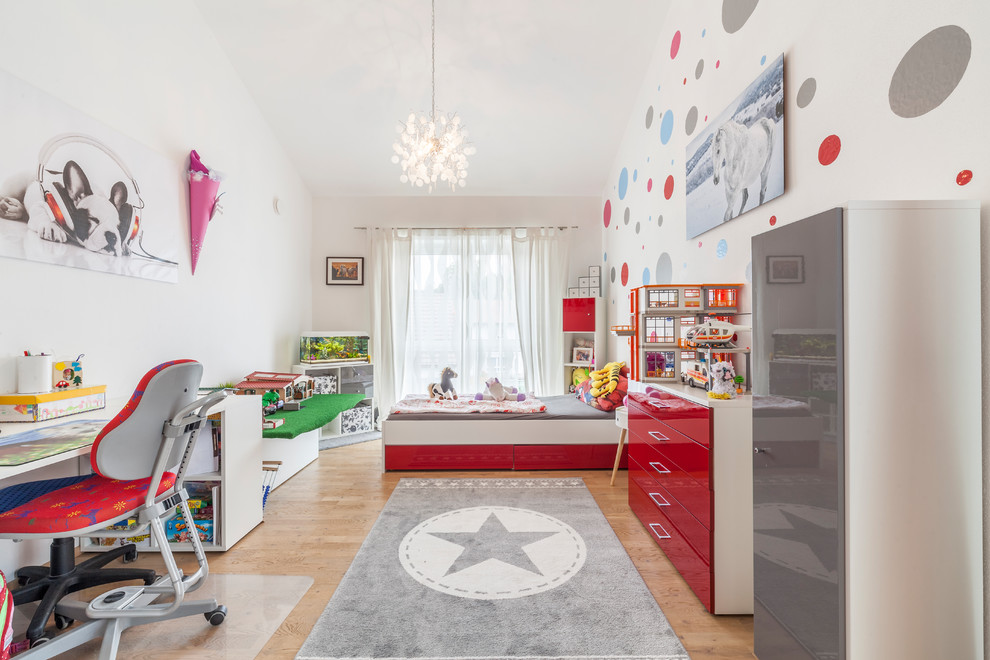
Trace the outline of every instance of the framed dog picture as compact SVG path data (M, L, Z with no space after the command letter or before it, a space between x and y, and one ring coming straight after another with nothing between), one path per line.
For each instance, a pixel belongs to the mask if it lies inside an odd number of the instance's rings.
M326 262L326 285L364 285L364 257L327 257Z

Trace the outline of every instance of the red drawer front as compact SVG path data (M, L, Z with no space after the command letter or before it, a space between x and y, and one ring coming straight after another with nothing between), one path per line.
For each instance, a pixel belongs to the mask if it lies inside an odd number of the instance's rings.
M667 514L676 504L660 507L652 497L630 478L628 495L630 507L693 591L710 612L713 607L713 576L708 562L694 550ZM632 471L633 461L629 463Z
M513 445L418 445L414 446L400 445L390 445L385 447L385 470L430 470L441 469L456 470L479 469L513 469Z
M689 439L683 435L658 422L652 422L648 428L638 423L630 425L630 444L648 445L665 458L668 462L672 462L705 487L710 489L711 453L709 449Z
M614 464L617 444L603 444L601 445L518 445L514 447L514 469L519 470L560 469L581 469L612 468ZM620 467L625 467L627 447L624 446Z
M635 418L656 420L662 422L691 439L707 447L711 445L711 412L709 408L686 400L672 394L662 392L657 396L647 396L641 393L629 394L629 422L631 426Z
M674 463L649 446L642 443L631 442L629 452L629 480L637 477L648 478L653 483L667 491L680 504L706 529L711 529L712 491L704 484L696 480ZM647 482L641 482L642 488L649 489ZM634 474L635 469L641 470L641 475Z
M671 521L696 552L707 561L711 561L711 531L702 522L677 499L676 495L658 483L653 477L654 472L650 466L643 466L634 458L629 461L629 478L630 482L637 484L664 513Z
M595 332L595 312L596 298L590 297L588 298L563 298L563 332Z

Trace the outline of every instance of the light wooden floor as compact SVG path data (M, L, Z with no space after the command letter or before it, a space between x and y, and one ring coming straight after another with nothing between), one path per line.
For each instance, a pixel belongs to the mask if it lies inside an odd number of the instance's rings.
M689 653L692 659L753 660L752 616L710 616L629 509L626 498L626 471L620 471L614 487L609 487L610 470L527 472L393 472L381 474L381 442L375 441L320 451L320 458L273 492L268 500L264 522L227 553L209 553L210 573L311 576L315 582L257 658L291 660L302 644L343 576L399 479L404 476L479 477L516 477L535 476L583 478L592 494ZM179 555L180 565L193 560L190 555Z

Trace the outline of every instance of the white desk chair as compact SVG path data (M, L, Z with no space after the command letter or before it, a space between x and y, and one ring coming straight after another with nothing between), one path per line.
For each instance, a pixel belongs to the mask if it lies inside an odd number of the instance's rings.
M617 448L615 460L610 483L611 487L614 483L621 460L623 445L626 439L628 427L628 416L626 406L615 407L615 424L621 429Z

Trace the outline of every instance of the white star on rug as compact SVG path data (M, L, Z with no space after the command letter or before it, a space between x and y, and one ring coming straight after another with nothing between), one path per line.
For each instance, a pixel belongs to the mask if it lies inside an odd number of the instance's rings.
M535 565L523 549L527 545L555 535L557 531L545 532L510 532L495 514L491 513L476 532L428 532L431 535L463 547L464 548L444 575L450 575L492 559L541 575L542 571Z

